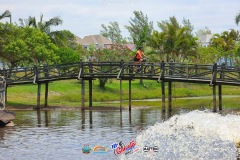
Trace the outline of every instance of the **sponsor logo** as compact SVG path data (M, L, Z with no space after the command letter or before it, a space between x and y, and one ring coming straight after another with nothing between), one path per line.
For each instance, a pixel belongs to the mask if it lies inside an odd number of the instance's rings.
M144 146L143 149L144 152L153 153L154 152L158 152L159 151L159 147L157 146L152 147L150 146Z
M114 154L118 156L119 155L124 153L125 155L135 153L133 152L138 152L139 150L139 148L135 148L136 144L136 143L133 139L129 144L125 145L121 140L119 143L115 143L111 145L111 147L114 151Z
M91 149L88 144L85 144L82 149L82 153L87 154L89 154L91 151Z
M99 145L95 146L92 150L92 153L96 153L105 154L107 152L107 148L103 146L97 146Z

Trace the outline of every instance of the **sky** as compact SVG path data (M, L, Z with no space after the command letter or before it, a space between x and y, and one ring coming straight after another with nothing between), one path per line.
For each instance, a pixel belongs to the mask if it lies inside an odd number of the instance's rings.
M240 25L236 26L235 19L236 15L240 12L240 0L0 0L0 14L1 14L8 10L12 13L12 22L19 23L18 18L26 19L30 16L35 16L39 22L40 15L43 14L43 20L48 20L54 17L59 17L63 20L63 24L58 27L53 27L52 30L69 30L74 34L82 38L85 36L99 34L102 29L101 24L107 25L111 22L118 21L123 37L129 37L128 29L127 31L124 26L129 25L130 18L134 17L133 11L142 11L154 25L154 29L160 31L159 27L157 25L158 22L167 21L170 17L175 16L181 25L183 19L189 19L191 24L194 26L194 32L207 27L214 33L222 33L223 31L227 31L231 29L235 29L240 30ZM4 22L9 21L9 18L3 18L0 22Z

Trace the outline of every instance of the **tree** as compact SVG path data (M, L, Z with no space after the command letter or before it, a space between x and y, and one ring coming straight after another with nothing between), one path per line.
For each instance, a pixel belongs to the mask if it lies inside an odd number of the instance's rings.
M101 35L108 38L109 39L111 39L112 43L115 43L120 44L124 42L124 40L121 34L121 30L120 30L118 22L114 21L115 22L110 22L108 26L107 26L103 24L100 26L102 26L102 30L100 32Z
M54 17L46 21L43 20L43 16L41 13L40 17L40 21L38 22L37 22L35 17L28 16L30 17L27 19L19 19L20 26L23 27L27 26L36 28L44 32L49 36L51 37L52 42L60 48L62 47L64 48L68 47L75 50L79 47L77 43L76 42L75 35L69 31L68 30L54 31L51 30L52 27L55 26L61 25L64 22L58 17Z
M212 63L216 63L219 58L221 58L220 54L222 51L216 48L211 46L206 46L208 47L199 47L198 50L198 56L195 61L196 63L205 64Z
M192 35L193 28L190 23L189 20L183 20L183 26L180 25L177 21L175 17L170 17L170 21L166 21L158 22L158 25L161 30L161 32L155 31L153 32L152 39L154 45L152 45L158 48L161 52L162 53L166 54L166 60L169 61L171 57L173 60L177 60L177 58L179 58L183 60L191 57L192 56L196 56L197 44L196 39L197 38Z
M59 34L56 34L54 37L54 39L52 39L53 43L57 45L58 47L62 47L64 48L68 47L75 50L78 48L78 44L76 43L76 39L74 34L67 30L62 30L57 32L59 32Z
M26 53L26 48L21 39L19 40L18 38L21 33L19 28L11 24L5 23L6 24L0 23L0 57L7 62L9 67L15 67L20 61L20 60L24 58ZM18 51L17 50L16 52L13 46L14 45L19 47L16 48ZM21 50L21 53L18 52ZM8 48L7 50L6 52L6 48ZM10 47L11 46L13 47Z
M11 12L8 10L7 10L1 15L0 16L0 20L4 18L9 17L10 19L10 24L11 22Z
M48 35L50 35L48 36L54 35L55 32L52 32L51 29L52 26L56 26L61 25L63 21L58 17L54 17L48 20L49 21L44 21L43 18L43 14L40 15L40 20L41 21L37 22L35 17L28 16L30 17L28 19L24 19L20 18L19 20L21 28L22 27L23 27L27 26L37 28L43 32L44 32Z
M214 47L219 48L224 51L226 52L230 51L230 52L234 49L236 42L237 36L238 38L236 31L234 30L229 31L231 32L225 31L220 34L215 34L212 38L210 42L210 45Z
M220 57L224 57L226 61L229 56L230 56L230 61L234 56L234 52L236 45L236 41L238 40L239 36L238 32L233 29L229 32L230 31L225 31L220 34L215 34L211 40L210 42L210 46L214 47L221 51L222 51Z
M236 15L235 19L235 23L238 25L240 21L240 12Z
M63 38L66 39L68 39L68 37L64 37L67 35L66 32L62 31L53 31L52 32L51 27L60 25L64 22L58 17L54 17L48 20L49 21L44 21L43 18L43 14L40 15L40 20L41 21L37 22L35 17L28 16L30 17L28 19L24 19L20 18L19 21L21 27L27 27L25 26L32 27L36 28L46 33L49 37L50 36L52 41L57 45L63 45L63 43L59 41Z
M58 49L58 47L52 43L49 36L45 33L44 33L37 29L28 27L20 28L11 24L0 24L0 57L6 60L11 68L18 66L22 66L32 64L38 65L43 64L51 64L59 62L59 58L55 53Z
M91 52L90 55L92 61L101 61L114 62L118 62L122 60L125 61L129 61L130 58L132 58L130 54L131 51L125 46L124 45L116 44L115 45L111 45L111 47L110 48L98 49ZM106 83L107 83L108 79L106 78L99 78L99 84L100 88L104 88ZM98 69L102 71L100 72L109 71L110 67L108 66L104 66L106 67L101 67Z
M34 28L29 28L27 27L23 29L26 34L23 35L24 42L25 42L28 48L29 57L35 65L42 64L51 64L59 62L59 57L55 54L58 49L58 47L53 43L48 35ZM32 36L27 36L30 35Z
M130 25L125 27L129 32L132 39L133 39L133 43L137 46L143 46L144 42L148 43L149 40L153 30L153 23L151 20L149 23L147 15L145 17L144 14L140 11L135 11L133 12L135 17L134 18L130 18L130 22L129 20Z
M67 47L65 48L59 48L59 49L56 54L57 55L60 57L60 63L66 63L79 62L80 60L80 55L77 51Z

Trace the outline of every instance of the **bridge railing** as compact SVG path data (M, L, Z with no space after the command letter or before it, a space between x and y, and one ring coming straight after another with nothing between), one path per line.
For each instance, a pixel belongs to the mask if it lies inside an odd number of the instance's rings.
M223 64L224 65L218 65L217 68L218 78L217 76L217 81L222 82L235 83L240 84L240 68L237 66L227 66Z
M164 67L165 73L164 77L167 78L171 78L180 79L178 78L185 79L198 79L207 80L211 79L212 75L212 73L213 65L199 65L193 64L177 63L173 63L169 62L171 63L165 63Z
M78 75L79 70L80 66L80 64L78 63L71 63L69 64L57 65L45 66L35 67L36 73L35 72L35 77L36 81L50 80L59 79L65 79L76 78Z
M122 61L118 62L85 62L79 61L81 62L58 65L39 66L0 70L0 75L5 77L7 84L30 83L36 83L46 81L51 81L65 79L78 79L109 78L128 79L137 78L159 80L191 81L202 82L213 84L216 83L232 84L234 83L240 86L240 68L236 66L232 67L222 65L212 64L214 65L191 64L182 63L162 62L155 63L151 62L138 63L134 62L126 62Z
M116 78L121 68L121 62L82 62L80 70L81 70L81 73L79 78Z
M160 63L146 62L141 63L131 62L124 62L122 67L123 67L124 70L123 71L122 78L135 77L149 79L159 77L161 73L161 65Z
M4 69L0 70L0 75L5 77L6 82L9 83L22 82L29 81L33 81L35 73L34 72L34 67L26 67L22 68L8 69Z

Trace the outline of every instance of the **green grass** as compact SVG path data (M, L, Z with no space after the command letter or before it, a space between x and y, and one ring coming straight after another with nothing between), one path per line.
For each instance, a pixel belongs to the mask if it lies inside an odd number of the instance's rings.
M173 103L173 107L183 108L186 107L203 107L208 108L212 106L212 97L191 100L187 99L179 99L179 97L191 97L212 96L212 87L206 84L173 83L172 89ZM67 106L76 107L81 105L81 83L76 80L67 80L63 81L56 81L52 83L49 83L49 99L48 104L51 106ZM13 86L8 88L8 98L7 106L18 106L31 105L36 106L37 100L37 84L29 84L27 85L21 85ZM119 102L117 103L109 103L109 101L119 101L120 97L120 81L114 80L106 84L106 88L104 89L99 88L98 83L98 79L93 82L93 106L99 105L103 106L119 106ZM136 81L132 81L132 100L154 99L158 99L162 97L161 88L161 83L154 81L148 80L144 80L144 85L140 85L139 80L134 80ZM223 106L226 107L239 108L239 97L235 98L224 98L224 95L240 95L239 87L233 86L222 86L223 102ZM131 106L144 106L161 107L161 100L148 102L144 101L133 101ZM128 81L122 81L123 95L123 106L126 107L128 106L128 100L127 102L129 96L128 91L129 85ZM86 106L88 106L88 95L89 91L88 86L88 81L86 81L85 86L85 96ZM41 104L44 104L45 85L43 83L41 86ZM167 107L168 87L167 82L165 85L166 97L166 105Z

